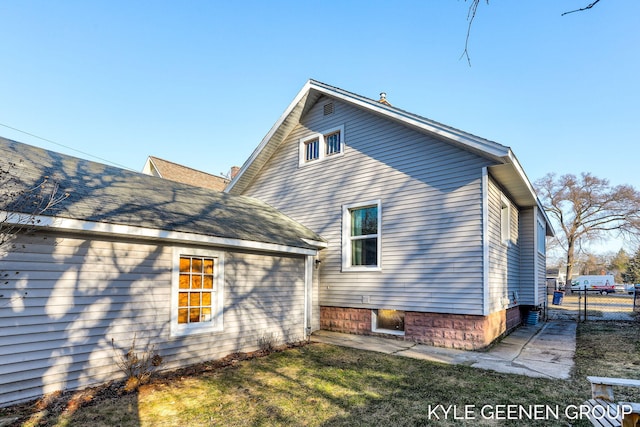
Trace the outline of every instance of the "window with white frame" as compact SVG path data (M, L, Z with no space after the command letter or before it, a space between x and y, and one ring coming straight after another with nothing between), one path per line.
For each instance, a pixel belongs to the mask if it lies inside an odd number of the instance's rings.
M305 162L309 162L314 160L318 160L320 157L319 142L319 138L316 137L308 141L304 142L304 156Z
M503 244L508 244L510 240L511 228L511 210L509 201L506 197L502 196L501 198L500 211L500 226L501 240Z
M381 264L381 214L380 201L376 200L360 204L343 205L343 226L342 257L343 271L363 271L380 270Z
M331 157L342 155L344 152L344 127L342 126L308 136L299 140L299 166L303 166L309 164Z
M171 306L171 335L183 335L222 331L223 327L223 271L224 257L222 253L216 251L175 248L174 253L174 267L172 275Z
M327 156L338 154L342 153L341 135L341 131L337 131L324 136L326 147L325 151Z
M546 227L544 222L539 219L538 218L537 225L537 246L538 252L542 254L546 254Z
M404 335L405 329L405 313L404 311L388 309L378 309L376 310L372 310L372 323L373 331L376 332L398 335Z

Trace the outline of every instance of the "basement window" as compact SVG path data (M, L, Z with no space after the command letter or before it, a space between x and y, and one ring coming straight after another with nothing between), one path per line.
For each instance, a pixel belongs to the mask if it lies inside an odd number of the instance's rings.
M376 310L372 310L372 318L373 332L385 333L395 335L404 335L405 325L404 318L405 320L405 313L404 311L388 309L378 309Z

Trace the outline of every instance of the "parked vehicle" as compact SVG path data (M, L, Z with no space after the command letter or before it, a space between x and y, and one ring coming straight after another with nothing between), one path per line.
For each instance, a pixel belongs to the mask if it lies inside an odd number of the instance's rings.
M571 282L571 292L577 291L598 292L604 295L610 293L615 293L615 281L613 275L587 275L583 276L579 276Z
M631 295L633 295L636 289L638 292L640 292L640 284L626 284L625 287L625 292L626 292Z

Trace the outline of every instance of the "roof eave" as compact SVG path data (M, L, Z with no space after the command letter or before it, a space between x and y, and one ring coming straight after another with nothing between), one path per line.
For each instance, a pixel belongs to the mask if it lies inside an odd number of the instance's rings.
M487 167L491 174L509 194L512 199L518 206L527 207L537 207L544 217L547 227L547 234L552 238L555 234L552 224L538 198L535 190L514 153L509 149L508 155L503 157L499 164Z
M265 152L275 149L272 145L279 145L286 137L288 133L295 125L292 121L296 123L306 111L309 100L315 101L318 94L325 95L365 109L373 113L404 124L420 131L428 133L497 161L509 155L509 148L499 144L404 111L314 80L308 80L287 108L250 156L245 162L236 176L223 191L234 194L240 194L249 183L252 174L256 174L268 159L263 158ZM279 132L283 126L288 123L291 128L284 132Z
M317 251L327 246L324 242L301 238L301 246L296 246L279 243L252 241L235 238L222 237L177 231L165 230L123 224L91 221L69 218L41 215L29 216L29 228L44 229L113 236L123 236L146 240L176 242L213 245L219 247L256 250L266 252L305 255L317 255ZM7 221L25 225L22 214L11 215L10 212L0 211L0 214L6 214Z
M259 160L266 147L274 142L274 138L282 126L293 118L292 114L296 113L297 118L301 117L303 108L302 107L308 96L312 84L312 80L308 80L284 112L272 127L249 157L244 163L237 174L225 188L224 192L234 194L239 194L245 189L246 185L244 178L248 173L247 171Z

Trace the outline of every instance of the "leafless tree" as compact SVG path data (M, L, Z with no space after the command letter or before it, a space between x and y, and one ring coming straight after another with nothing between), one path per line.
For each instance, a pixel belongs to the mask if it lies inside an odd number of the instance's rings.
M464 50L460 58L466 57L467 61L470 67L471 63L469 53L469 42L471 31L472 25L477 13L478 8L481 0L469 0L470 4L467 15L468 26L467 31ZM562 16L569 14L588 10L594 7L601 0L594 0L593 2L584 7L562 13ZM489 4L489 0L486 0L486 3Z
M558 177L554 174L549 174L534 183L545 210L560 229L559 241L566 253L566 276L569 283L572 276L576 258L576 249L584 243L609 236L613 233L636 235L640 232L640 192L628 185L610 186L608 180L598 178L588 173L582 173L580 177L569 174Z
M39 216L46 213L51 214L55 206L68 197L69 193L61 192L57 183L53 180L46 176L33 186L25 187L21 182L20 177L16 172L19 168L17 164L11 163L0 164L0 252L7 249L11 242L19 232L29 230L38 225L39 221Z

